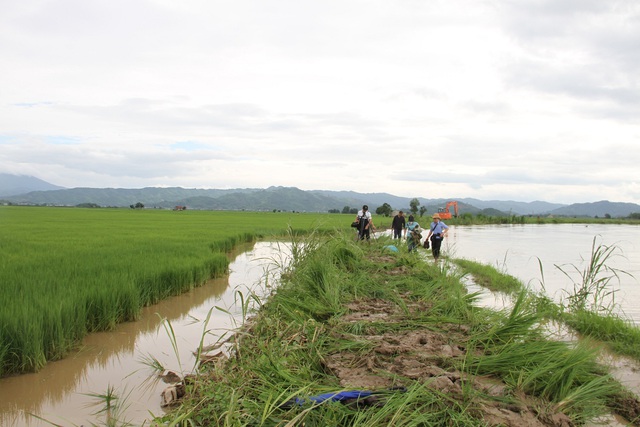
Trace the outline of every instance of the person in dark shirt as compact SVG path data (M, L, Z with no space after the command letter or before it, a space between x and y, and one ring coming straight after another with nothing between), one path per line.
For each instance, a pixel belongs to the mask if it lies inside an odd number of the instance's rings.
M406 234L405 226L406 224L404 214L402 210L400 210L397 215L395 215L392 222L393 236L394 239L400 239L403 234L403 230Z

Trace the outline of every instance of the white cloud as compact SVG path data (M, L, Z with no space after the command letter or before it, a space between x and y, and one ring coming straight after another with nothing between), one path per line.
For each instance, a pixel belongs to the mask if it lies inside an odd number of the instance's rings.
M639 134L640 94L637 41L640 36L640 8L635 1L534 0L448 2L407 0L365 2L358 0L317 2L240 0L235 2L146 0L91 2L76 0L28 0L4 3L0 20L0 41L2 96L0 106L0 171L33 175L58 185L133 188L152 185L225 188L282 185L302 188L385 192L408 196L540 200L570 203L603 200L640 202L635 168L640 159Z

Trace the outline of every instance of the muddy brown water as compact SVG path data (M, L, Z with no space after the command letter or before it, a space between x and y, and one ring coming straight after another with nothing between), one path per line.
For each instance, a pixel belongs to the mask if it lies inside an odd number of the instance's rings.
M160 392L167 386L140 360L153 356L166 368L182 374L189 373L195 362L193 354L201 338L205 319L213 306L230 310L234 317L215 309L211 312L205 344L214 343L218 337L235 326L241 310L233 304L238 291L245 293L252 289L259 293L267 291L264 286L266 276L270 285L276 284L279 272L276 265L286 265L290 251L286 245L272 242L261 242L241 249L232 259L229 277L210 281L206 285L143 310L140 320L120 325L115 331L88 335L80 350L63 360L48 364L41 372L0 379L0 426L36 427L52 425L29 415L36 414L49 421L66 426L100 423L105 420L94 414L101 406L90 406L97 400L88 394L104 394L109 387L113 387L117 395L126 396L126 410L118 417L135 425L149 425L150 414L161 415ZM566 225L549 225L452 227L442 250L454 257L471 259L496 266L537 290L543 288L539 264L543 263L545 292L556 299L562 298L562 289L571 288L571 281L553 265L579 265L589 256L594 235L607 245L617 244L625 255L612 260L616 267L631 273L634 277L623 276L620 283L613 283L619 290L617 302L628 317L640 325L640 289L637 278L640 272L640 227L609 225L604 226ZM640 394L640 368L636 362L614 356L604 356L604 361L611 366L613 375L635 392ZM503 308L509 301L500 295L484 290L477 304L497 309ZM163 318L169 319L176 335L177 355L167 332ZM622 424L611 419L603 425L617 426ZM573 339L563 331L558 339ZM467 285L472 290L481 290L470 281Z
M91 334L83 340L81 349L63 360L50 363L38 373L0 379L0 426L30 427L51 426L47 421L65 426L96 424L102 425L104 418L94 414L103 407L94 405L97 399L89 394L105 394L109 387L113 387L117 395L124 396L126 409L118 417L137 426L148 425L149 414L162 415L164 410L160 406L160 393L166 386L142 360L154 357L165 367L180 374L190 373L195 363L194 354L205 328L204 322L211 309L211 315L206 327L209 331L203 344L211 344L241 320L240 309L233 302L240 291L246 296L251 290L261 295L268 290L268 286L276 281L279 273L277 265L287 265L289 250L285 244L272 242L259 242L235 254L230 265L230 274L224 278L208 281L205 285L142 310L140 320L119 325L115 331ZM174 346L167 331L168 324L162 319L168 319L176 337ZM214 306L230 311L236 320ZM40 420L29 414L35 414L48 421Z

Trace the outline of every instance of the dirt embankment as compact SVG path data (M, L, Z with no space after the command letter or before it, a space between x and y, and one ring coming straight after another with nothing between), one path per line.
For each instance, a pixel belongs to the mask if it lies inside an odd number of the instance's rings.
M463 373L453 367L452 359L463 357L466 350L465 344L469 338L469 329L463 325L439 325L440 331L419 330L380 335L364 335L359 337L374 344L374 349L365 358L360 354L345 352L334 354L328 359L326 365L340 380L340 384L346 388L369 389L383 389L410 385L405 383L396 383L395 378L401 377L424 383L428 387L439 392L448 399L463 399L463 387L472 387L478 391L477 395L498 397L506 395L507 385L497 380ZM510 396L509 403L502 404L493 399L481 400L472 405L472 410L477 412L476 416L486 422L488 426L531 427L538 426L568 427L573 425L570 419L560 412L553 412L534 399L526 396ZM403 322L404 314L397 309L397 305L383 300L366 300L348 305L350 313L342 318L344 322L364 322L368 320L378 322ZM429 307L407 302L409 310L424 311Z
M407 327L422 314L432 312L434 302L417 299L410 293L397 292L395 302L385 298L361 297L347 304L345 314L331 318L331 322L324 325L322 331L338 341L345 342L356 339L367 344L356 346L343 346L341 350L322 355L323 373L336 377L343 390L384 390L388 393L377 395L376 399L367 401L368 406L383 405L389 393L408 393L417 388L428 388L442 403L459 408L483 425L514 427L570 427L575 425L571 418L563 413L560 406L516 390L498 378L474 375L458 370L471 352L476 352L470 326L464 324L435 322L432 326ZM630 420L640 415L640 403L634 397L611 403L618 413ZM381 282L411 274L411 268L405 265L375 270ZM240 349L246 343L254 354L251 340L262 335L250 326L244 342L240 342ZM215 365L222 368L213 373L212 381L223 382L225 368L224 363ZM395 266L393 257L382 257L373 264ZM345 333L357 329L357 335ZM249 377L254 376L250 372L245 374ZM297 334L295 340L302 340Z

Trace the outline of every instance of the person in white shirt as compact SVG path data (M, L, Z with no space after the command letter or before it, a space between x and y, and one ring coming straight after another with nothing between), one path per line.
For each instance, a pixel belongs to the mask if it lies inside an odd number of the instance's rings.
M435 261L437 261L440 255L440 250L443 239L446 237L449 227L443 222L442 222L439 214L437 213L432 215L433 221L430 226L430 230L426 239L430 239L432 252Z
M370 229L376 231L372 220L372 216L369 210L367 205L363 205L362 210L358 211L356 219L358 223L358 237L361 241L365 239L370 240Z

